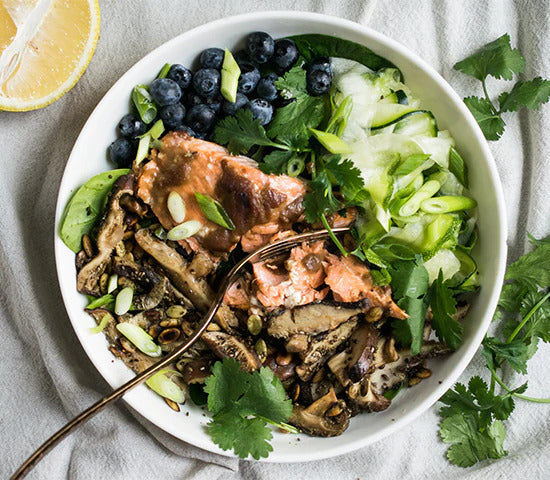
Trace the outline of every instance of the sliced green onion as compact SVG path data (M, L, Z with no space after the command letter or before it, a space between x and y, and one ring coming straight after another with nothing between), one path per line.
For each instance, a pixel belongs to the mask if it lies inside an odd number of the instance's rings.
M132 287L124 287L117 295L115 301L115 305L114 312L118 315L122 315L128 312L131 307L134 293Z
M449 168L450 172L454 174L459 181L464 187L468 188L468 171L467 166L463 159L455 148L451 146L449 153Z
M153 148L157 149L157 150L162 148L162 141L157 139L155 139L151 141L150 147L151 149Z
M440 183L434 180L429 180L404 203L399 210L398 214L402 217L405 217L413 215L417 212L420 207L420 204L427 199L431 198L441 187Z
M162 67L162 68L159 73L157 77L157 78L161 79L162 78L166 78L167 75L171 67L171 64L167 63Z
M109 314L105 314L102 318L100 322L96 327L90 328L90 332L94 334L97 334L102 332L113 317Z
M458 236L461 220L452 215L448 214L441 214L436 217L434 221L427 226L425 231L425 235L420 247L422 251L433 255L439 249L446 245L450 248L452 246L447 244L454 238L455 234Z
M342 153L350 153L352 150L350 146L336 135L328 132L324 132L311 128L309 130L322 145L330 152L335 154Z
M97 308L113 303L116 299L112 296L114 295L107 294L100 297L92 300L86 305L85 309L91 310Z
M158 139L165 129L164 126L163 121L159 119L149 130L137 138L143 138L147 136L151 136L150 137L155 140Z
M109 278L107 289L107 293L111 293L118 288L118 275L116 274L112 274Z
M165 240L167 236L166 230L161 226L160 226L154 230L154 233L156 237L162 240Z
M333 114L326 129L327 132L333 133L339 137L342 135L347 125L348 119L353 107L353 103L351 94L343 100ZM338 123L338 129L334 128Z
M175 191L171 191L167 199L167 207L170 214L175 223L181 223L185 220L186 212L185 202L184 201L179 193Z
M229 230L235 230L235 225L221 204L217 201L209 196L198 193L195 193L196 200L206 217L213 222Z
M179 375L179 373L171 370L161 370L147 379L145 383L156 393L161 396L180 404L185 402L185 392L173 381L169 377L164 374L169 373L174 373Z
M152 337L139 326L126 322L121 322L116 325L117 330L142 352L151 357L158 357L162 355L161 347L155 343Z
M140 138L137 151L135 160L135 164L136 166L140 164L147 156L149 152L149 148L151 140L151 135L147 135L141 138Z
M147 86L143 85L136 85L132 92L132 99L140 117L142 121L148 124L153 121L157 114L157 109L148 90Z
M287 175L291 177L296 177L302 173L305 168L305 162L303 158L301 157L292 157L294 158L290 159L287 165Z
M236 97L239 77L241 73L240 68L230 51L226 47L221 73L221 86L220 91L225 99L232 103L236 103Z
M394 175L399 176L408 175L422 165L432 155L428 154L412 154L407 157L398 167L393 173Z
M169 240L176 241L185 239L190 237L196 234L200 229L202 225L199 221L195 220L191 220L180 224L173 228L167 233L166 238Z
M461 196L440 196L425 200L421 203L420 207L424 212L434 214L447 213L468 210L477 206L477 202L472 198Z

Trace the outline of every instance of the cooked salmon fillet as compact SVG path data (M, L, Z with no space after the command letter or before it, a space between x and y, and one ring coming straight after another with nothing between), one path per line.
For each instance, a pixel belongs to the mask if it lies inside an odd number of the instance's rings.
M197 234L184 242L195 250L202 248L209 252L220 256L232 250L242 238L243 250L250 251L264 245L277 233L288 229L301 217L303 210L302 202L307 188L301 180L283 175L266 175L257 168L256 162L245 157L230 156L226 149L214 143L194 138L183 132L170 132L163 139L160 149L152 151L149 161L138 172L138 196L150 206L164 228L168 230L176 226L167 208L167 197L171 191L179 192L186 205L186 220L199 220L203 226ZM194 197L196 192L207 195L220 202L235 225L235 229L231 231L207 219Z

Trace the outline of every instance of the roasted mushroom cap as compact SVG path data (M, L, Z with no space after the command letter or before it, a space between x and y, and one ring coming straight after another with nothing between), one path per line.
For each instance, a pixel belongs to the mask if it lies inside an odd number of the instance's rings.
M233 358L239 362L244 370L250 372L261 368L261 363L256 353L251 349L240 339L235 336L222 332L206 332L201 337L203 340L219 358Z
M369 307L367 302L348 303L320 302L298 306L289 310L278 310L273 312L269 317L268 334L274 337L287 339L296 334L307 334L314 335L334 329L354 316L364 311Z
M107 212L100 226L97 241L97 247L98 251L97 255L81 268L77 276L77 290L81 293L97 296L101 295L99 284L99 279L104 272L110 260L113 251L118 243L123 240L124 232L124 222L125 212L120 205L120 200L123 195L133 193L134 183L134 178L132 174L120 176L116 181L109 197Z
M289 422L308 434L324 437L328 437L341 435L348 428L350 415L348 410L344 401L337 398L333 388L328 393L307 407L295 405Z

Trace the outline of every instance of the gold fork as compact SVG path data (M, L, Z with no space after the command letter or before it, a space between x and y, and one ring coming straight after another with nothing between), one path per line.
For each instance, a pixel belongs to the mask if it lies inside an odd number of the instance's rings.
M330 238L330 233L326 229L312 232L295 235L266 246L259 249L245 257L232 268L229 273L223 280L212 304L202 321L194 332L184 344L167 356L142 372L82 412L53 435L36 450L19 468L10 479L17 480L25 477L30 470L52 449L73 431L105 407L117 400L130 390L143 382L149 377L172 362L187 350L197 341L208 326L222 303L226 291L247 264L265 260L276 256L301 243ZM332 233L339 234L349 232L350 228L333 228Z

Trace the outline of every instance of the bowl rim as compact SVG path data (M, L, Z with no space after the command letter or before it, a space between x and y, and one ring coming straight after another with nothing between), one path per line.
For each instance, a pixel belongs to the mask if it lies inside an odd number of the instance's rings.
M274 450L269 457L259 460L264 462L293 463L325 459L351 452L380 440L403 428L429 409L456 381L473 358L491 322L491 313L495 310L504 276L507 253L506 237L507 233L507 223L503 191L496 165L484 135L471 113L458 95L441 75L418 55L403 45L370 27L342 18L324 14L295 10L276 10L241 14L219 19L198 26L182 33L162 44L141 58L116 81L103 96L89 116L80 133L72 149L67 161L59 188L56 208L54 238L55 261L58 280L65 308L72 326L84 350L94 366L111 387L115 388L121 384L110 380L104 369L93 359L93 349L76 327L69 306L72 300L62 277L61 258L63 248L67 248L60 239L58 235L60 221L65 206L62 202L62 193L71 188L68 167L79 146L88 135L87 127L108 101L116 86L132 76L141 64L178 44L184 36L198 35L204 31L214 30L226 24L248 20L313 21L330 26L336 26L371 39L384 45L417 66L441 88L452 102L454 107L462 113L473 127L474 134L483 154L483 160L488 168L491 182L495 187L495 195L497 200L498 242L494 249L498 256L498 265L491 289L490 298L480 323L480 327L453 368L437 387L409 412L400 416L380 431L368 438L351 441L335 447L305 452L300 449L294 454L277 454ZM126 403L142 416L163 430L180 440L202 449L229 457L237 458L233 451L223 451L211 441L183 440L168 420L162 421L140 408L140 395L133 395L139 387L122 398Z

